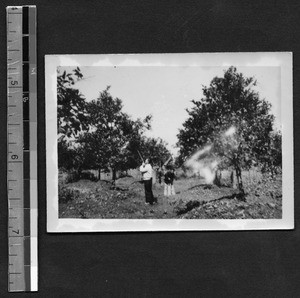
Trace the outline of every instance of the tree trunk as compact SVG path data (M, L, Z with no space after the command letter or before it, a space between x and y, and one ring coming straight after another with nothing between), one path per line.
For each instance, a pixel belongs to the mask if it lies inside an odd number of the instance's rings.
M237 182L239 190L243 195L244 193L243 183L242 180L242 175L240 167L236 165L235 167L236 173Z
M217 170L215 174L215 177L213 183L218 186L220 187L221 185L222 174L221 171Z
M115 181L116 179L116 170L114 167L112 170L112 180Z
M79 169L78 167L77 174L77 179L80 180L82 171L82 170L81 166Z
M230 177L231 183L231 187L235 189L237 188L236 182L235 179L234 171L231 171Z

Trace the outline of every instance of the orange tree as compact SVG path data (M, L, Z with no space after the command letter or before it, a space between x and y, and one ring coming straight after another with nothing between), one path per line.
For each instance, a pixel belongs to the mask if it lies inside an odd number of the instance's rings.
M272 139L274 116L270 114L271 105L265 99L261 99L258 93L252 87L256 85L256 81L254 77L247 78L243 74L238 72L236 68L232 66L224 72L224 77L214 77L209 86L203 86L203 98L199 100L192 100L194 105L189 111L187 108L188 117L178 135L179 157L179 162L184 162L193 152L206 145L211 145L211 155L218 159L220 168L228 167L232 167L235 171L240 192L244 193L241 173L242 169L248 169L254 164L262 165L273 164L272 150L282 151L277 141L275 147ZM277 160L277 165L282 162Z
M86 122L87 118L86 109L86 102L84 96L80 93L78 89L72 87L78 81L83 79L83 76L79 67L76 68L70 72L68 72L59 67L58 66L57 73L57 119L58 133L68 137L74 136L83 129L86 129L87 125Z
M83 149L84 155L84 167L88 169L98 169L99 173L104 169L112 169L114 181L116 178L116 172L119 170L126 170L130 168L135 168L139 162L139 157L138 152L144 131L150 128L151 115L143 119L139 119L133 120L128 114L123 111L123 107L122 100L118 98L114 98L109 92L109 86L106 90L102 91L97 99L87 103L86 107L88 114L88 120L89 128L87 132L81 134L77 141Z
M79 148L70 145L75 142L70 142L78 137L81 132L85 131L88 127L87 123L88 117L87 119L86 102L84 96L80 93L78 89L74 88L75 83L83 79L83 76L79 67L69 71L58 66L57 71L57 117L58 149L58 165L59 169L63 169L68 171L75 170L80 174L82 167L82 153Z

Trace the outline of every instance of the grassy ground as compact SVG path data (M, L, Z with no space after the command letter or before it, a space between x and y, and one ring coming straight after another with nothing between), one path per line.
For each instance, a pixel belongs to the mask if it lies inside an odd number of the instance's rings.
M203 179L197 178L190 178L180 179L175 181L175 187L176 195L168 198L163 196L163 185L156 184L152 186L154 195L157 199L158 203L151 206L145 205L144 188L140 182L131 177L122 178L117 180L114 189L109 181L102 181L94 182L87 180L81 180L77 182L65 184L60 188L59 218L118 218L140 219L163 218L212 218L216 219L261 218L281 218L282 214L282 208L281 175L274 178L258 176L257 179L245 179L245 187L246 195L245 199L241 198L235 189L228 187L218 187L214 185L207 185ZM167 200L165 207L162 200ZM167 211L164 215L164 207Z

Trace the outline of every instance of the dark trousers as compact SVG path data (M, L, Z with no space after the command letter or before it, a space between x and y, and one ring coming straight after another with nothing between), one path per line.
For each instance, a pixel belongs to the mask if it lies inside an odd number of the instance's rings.
M145 196L147 204L148 203L153 204L154 200L154 198L152 190L152 178L148 180L144 180Z

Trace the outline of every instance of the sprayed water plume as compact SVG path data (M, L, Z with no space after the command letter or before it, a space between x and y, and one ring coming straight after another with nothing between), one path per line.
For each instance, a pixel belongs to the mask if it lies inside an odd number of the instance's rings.
M231 126L226 132L225 130L224 136L229 137L229 136L233 136L233 135L236 131L236 130L235 126Z
M212 145L208 145L194 153L185 163L185 166L191 170L192 174L195 174L204 177L206 183L209 184L213 183L216 175L217 165L218 167L218 161L210 156L210 152L212 148ZM236 126L232 126L221 134L221 141L228 144L228 137L233 141L230 141L230 147L235 145L231 143L235 141L233 137L236 132Z
M211 160L208 156L211 150L212 146L210 145L211 146L207 146L193 154L185 163L185 166L191 170L193 175L194 174L204 177L205 181L207 184L211 184L215 178L215 174L218 163L216 160Z

